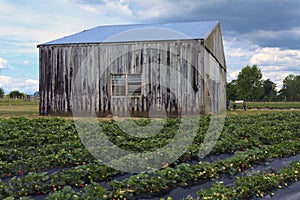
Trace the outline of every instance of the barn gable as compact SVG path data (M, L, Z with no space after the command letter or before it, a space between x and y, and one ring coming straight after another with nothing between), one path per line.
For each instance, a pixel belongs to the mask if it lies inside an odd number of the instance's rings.
M220 25L218 24L212 31L206 39L204 40L204 44L206 48L210 51L212 55L214 55L222 67L223 66L226 70L226 65L224 51L222 38Z

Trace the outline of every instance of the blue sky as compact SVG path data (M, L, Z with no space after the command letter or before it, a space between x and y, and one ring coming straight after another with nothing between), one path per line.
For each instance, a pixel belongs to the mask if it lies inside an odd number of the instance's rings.
M300 1L296 0L202 0L143 0L53 0L22 0L16 1L0 0L0 85L7 93L12 90L19 90L28 94L38 90L38 52L37 45L45 42L100 25L141 23L174 22L204 20L220 20L225 48L225 53L228 69L228 81L234 80L243 66L257 64L262 71L265 79L270 79L276 83L280 89L283 78L290 74L300 74Z

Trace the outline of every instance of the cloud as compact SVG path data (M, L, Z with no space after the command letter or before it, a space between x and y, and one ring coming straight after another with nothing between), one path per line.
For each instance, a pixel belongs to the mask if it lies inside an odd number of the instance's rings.
M28 85L34 85L35 86L39 84L39 81L37 80L32 79L28 79L24 82Z
M287 36L295 38L300 37L300 28L298 27L294 28L285 30L280 30L276 31L272 30L261 30L254 32L252 32L248 34L244 34L244 36L251 37L255 37L259 39L269 38L270 39L280 39Z
M27 65L31 63L27 60L25 60L21 63L24 65Z
M7 76L1 76L0 74L0 87L4 89L5 93L9 93L10 91L17 90L21 92L23 92L27 94L32 94L37 91L38 91L39 84L38 80L30 79L20 79Z
M299 49L300 47L299 43L300 31L300 26L289 29L279 30L262 30L254 31L244 34L241 35L241 37L249 39L255 41L263 47L277 47L279 46L283 48L289 49Z
M0 70L3 69L8 68L8 61L0 57Z
M225 53L228 69L228 80L236 79L238 73L245 65L258 64L264 74L264 78L268 78L279 83L288 73L299 73L299 53L300 45L299 41L300 33L300 1L294 0L267 0L263 1L259 0L246 1L234 0L174 0L153 0L149 1L131 0L59 0L46 1L32 0L31 4L6 0L1 0L0 15L0 56L0 69L8 68L10 64L14 66L16 74L23 75L21 70L26 64L26 70L31 73L30 68L36 71L37 65L33 66L38 56L36 45L45 42L100 25L109 24L168 22L204 20L220 20L224 39ZM28 77L23 79L17 79L6 73L0 80L8 89L13 87L24 89L31 87L37 87L38 84ZM19 80L23 85L14 83ZM10 82L5 84L4 80Z
M31 4L20 3L16 3L12 1L4 0L1 1L0 16L0 53L6 53L15 54L26 53L37 54L37 50L36 46L39 44L72 34L102 24L113 24L117 22L121 23L122 22L129 21L131 11L128 6L118 1L108 1L102 6L94 6L87 4L79 4L69 0L59 1L57 0L49 1L42 3L38 0L33 0ZM123 16L129 15L127 18ZM97 12L99 10L102 12Z
M228 73L227 76L228 79L227 82L231 82L233 80L237 79L238 73L239 75L240 70L231 70L226 73Z
M287 76L290 74L300 74L300 50L287 49L273 48L259 48L261 49L257 49L255 53L250 60L251 64L255 64L259 66L263 74L263 78L266 79L270 79L276 83L279 89L280 88L282 87L282 80Z
M296 50L286 49L283 50L279 48L262 48L256 50L256 54L251 58L251 62L252 64L269 65L273 65L275 64L287 67L294 65L295 69L300 67L300 50Z
M260 48L259 47L259 46L254 44L250 41L241 39L236 37L226 37L228 38L224 38L224 43L225 55L227 66L227 81L229 82L237 78L238 73L242 70L241 69L247 65L250 65L250 60L255 53L256 49Z
M226 57L228 70L227 71L227 81L229 82L237 78L239 72L247 65L258 65L262 72L264 80L269 79L277 84L277 88L280 89L282 88L282 82L284 78L290 74L300 74L300 50L290 49L284 49L277 47L261 47L255 44L250 40L235 38L233 37L230 41L229 37L224 40L225 54Z
M107 2L97 5L87 5L89 4L78 5L79 7L86 11L90 12L94 14L100 14L105 16L109 16L120 15L130 17L128 18L132 17L132 11L128 6L127 4L124 4L120 1L107 1Z
M3 76L0 75L0 87L2 87L4 85L9 83L11 79L11 77Z
M262 69L263 75L263 80L265 80L269 79L275 83L277 87L277 91L278 91L282 88L283 84L283 79L289 75L292 74L296 74L293 72L283 72L279 70L277 71L271 71L267 72Z
M113 5L119 9L105 9L108 1L98 1L93 0L91 1L77 1L79 5L89 6L91 12L95 12L95 8L100 7L102 15L107 15L107 12L111 12L115 15L120 15L128 19L144 22L166 22L198 20L219 20L226 36L228 32L233 32L241 38L253 41L262 47L272 47L279 46L283 48L300 48L299 42L297 42L299 37L300 23L299 19L300 15L299 9L300 5L300 1L290 0L284 1L270 0L260 1L262 0L243 1L243 4L238 0L205 0L201 1L195 0L188 1L182 0L172 1L174 0L159 0L145 1L133 0L109 1ZM129 12L123 12L120 8L124 8Z
M128 0L99 0L101 1L89 0L85 1L81 0L77 0L78 5L83 9L92 13L98 14L100 13L104 15L120 15L127 18L145 22L150 21L155 21L159 20L170 21L170 18L174 18L178 21L182 21L184 19L179 19L188 13L193 11L197 8L201 7L205 8L219 2L224 2L224 0L204 1L193 0L189 1L181 0L174 1L168 0L154 0L150 1Z

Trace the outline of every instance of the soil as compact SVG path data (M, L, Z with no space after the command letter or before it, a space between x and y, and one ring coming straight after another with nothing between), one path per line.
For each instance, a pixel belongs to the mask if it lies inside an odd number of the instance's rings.
M272 197L270 196L266 196L264 199L269 200L299 200L300 198L300 182L296 182L284 189L277 190L272 193L276 194ZM257 200L257 198L254 199Z

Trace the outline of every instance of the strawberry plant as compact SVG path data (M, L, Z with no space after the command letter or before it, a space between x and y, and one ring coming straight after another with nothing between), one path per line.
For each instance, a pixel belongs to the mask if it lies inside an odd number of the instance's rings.
M112 180L122 173L101 164L87 151L83 145L72 121L55 118L44 118L30 119L22 118L0 119L0 176L4 181L0 183L0 199L36 196L43 194L49 194L49 198L90 199L123 199L138 195L144 195L150 197L154 194L168 191L179 186L183 187L216 179L222 175L236 175L258 164L277 158L292 156L300 152L299 138L300 122L294 119L300 118L300 112L291 112L279 113L275 112L263 114L230 116L226 117L224 129L216 145L209 155L217 157L221 154L230 154L234 156L220 160L216 159L211 162L200 162L196 164L183 163L199 161L198 154L209 125L210 117L200 117L199 122L199 127L195 130L197 134L193 142L183 155L174 163L166 163L163 159L159 160L156 156L149 157L148 151L165 146L178 134L180 119L168 119L164 122L152 120L151 124L154 128L162 127L158 133L153 135L149 132L143 132L143 127L147 127L149 120L142 120L134 122L138 127L136 131L136 137L123 132L116 121L106 121L100 123L106 134L114 144L128 151L141 152L150 160L161 162L162 169L153 171L149 173L139 173L120 181ZM264 176L270 183L259 178L252 180L250 176L242 180L237 179L235 191L244 191L245 196L258 195L267 195L266 190L271 190L278 183L277 187L283 187L290 182L298 180L297 170L281 170L276 175ZM219 191L219 195L236 195L230 189L219 184L214 186L213 191ZM127 130L131 130L132 122L123 120L122 124ZM111 149L110 146L106 149L101 149L109 158ZM101 181L108 181L110 186L106 188L100 186ZM166 156L176 155L176 151L172 152L159 152ZM128 157L124 156L121 161L130 165ZM254 189L255 183L264 183L266 188L260 185ZM95 131L94 127L87 126L86 131ZM91 143L97 152L97 140ZM140 137L144 134L151 135L150 137ZM238 189L239 185L243 185L244 189ZM93 137L87 134L83 137ZM182 138L184 142L188 138ZM140 163L141 167L147 167Z
M293 162L288 166L281 169L274 173L258 173L247 176L243 176L242 178L237 177L234 183L231 187L227 187L221 183L216 183L209 189L202 189L197 192L197 195L202 199L245 199L253 197L263 197L268 194L272 196L275 194L272 191L278 188L280 189L289 185L287 184L292 182L297 181L300 176L298 172L299 172L300 168L300 162Z

